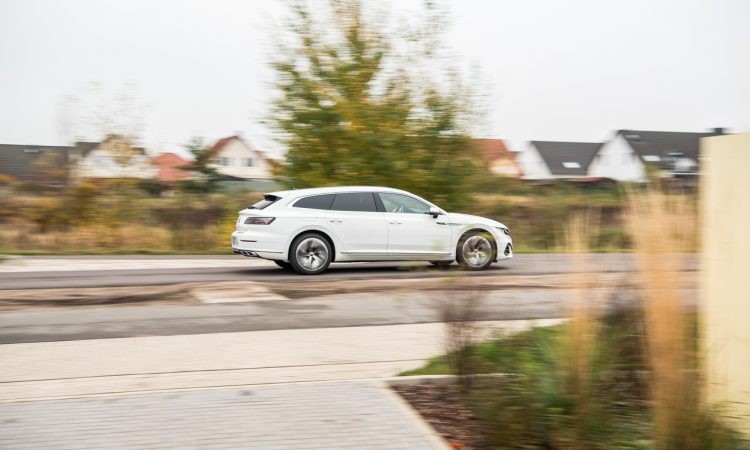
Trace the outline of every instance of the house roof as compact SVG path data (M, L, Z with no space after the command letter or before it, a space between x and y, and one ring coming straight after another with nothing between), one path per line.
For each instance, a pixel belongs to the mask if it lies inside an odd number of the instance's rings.
M16 145L0 144L0 174L8 175L19 181L27 181L43 183L64 183L67 178L68 155L72 147L62 146Z
M185 159L174 153L168 152L152 158L152 164L158 169L154 179L166 182L181 181L189 178L191 173L181 168L191 164L191 161Z
M79 141L75 143L75 149L80 155L85 157L86 155L98 147L102 143L98 142L93 142Z
M586 175L588 167L604 143L572 142L540 141L532 141L531 144L535 146L550 171L554 175Z
M686 157L696 160L698 160L701 138L723 134L720 132L706 132L702 133L690 132L676 132L654 131L632 130L618 130L617 134L622 136L642 159L647 162L660 162L665 160L672 153L679 153ZM654 160L651 156L658 156L658 160Z
M219 139L209 150L208 153L210 158L217 156L225 146L234 140L237 140L244 143L250 149L255 152L268 164L272 167L275 167L279 165L279 161L275 160L271 158L263 151L256 149L252 147L247 143L239 136L234 135Z

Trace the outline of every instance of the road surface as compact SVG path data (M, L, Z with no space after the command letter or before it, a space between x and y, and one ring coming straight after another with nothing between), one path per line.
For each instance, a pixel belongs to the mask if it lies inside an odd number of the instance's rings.
M333 264L326 273L311 277L306 277L279 268L270 261L259 266L257 260L251 259L248 268L231 267L139 269L117 270L67 270L23 272L4 272L0 268L0 289L77 288L89 287L158 285L195 282L243 281L324 283L343 279L390 279L428 277L445 277L452 269L464 276L489 276L501 274L516 275L537 275L567 273L576 270L573 258L570 254L521 254L510 260L494 264L490 269L482 272L464 272L453 266L449 271L432 267L425 263L363 263ZM590 270L598 272L632 272L635 268L635 262L632 254L590 254L587 259ZM127 259L137 261L150 261L175 257L123 256L106 257L78 257L87 260ZM689 253L685 258L685 270L693 271L698 269L698 256ZM241 256L221 258L234 263ZM62 261L71 260L69 256L58 258ZM218 259L215 255L205 259Z

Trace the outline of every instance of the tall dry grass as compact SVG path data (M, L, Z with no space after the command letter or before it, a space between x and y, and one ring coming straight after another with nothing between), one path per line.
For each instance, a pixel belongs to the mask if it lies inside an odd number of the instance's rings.
M626 222L634 243L642 302L646 325L645 346L650 373L649 385L656 449L685 449L728 448L732 441L730 434L703 398L703 382L696 354L696 336L691 330L691 316L686 313L682 299L680 277L683 264L683 252L691 248L697 229L697 213L694 205L686 203L684 198L652 190L644 193L630 194Z
M564 358L559 367L563 370L562 378L566 383L566 393L569 397L579 419L575 423L578 436L586 436L587 432L585 428L590 426L595 409L594 367L597 350L597 337L600 329L597 306L600 299L594 297L598 295L596 276L588 265L589 238L596 229L590 214L577 214L572 216L564 231L566 251L572 255L573 273L573 282L572 299L567 305L567 315L569 322L565 327L564 339L562 343L562 354Z
M436 314L444 326L443 346L451 373L458 377L461 388L465 391L472 387L474 383L474 376L479 372L474 353L475 347L484 330L482 321L485 311L482 293L469 288L466 282L467 290L451 292L437 298L433 305Z
M165 226L130 224L120 224L113 226L98 224L80 226L66 230L56 230L41 232L34 225L8 225L0 226L0 253L32 252L55 253L98 253L121 252L125 253L142 252L177 252L229 250L229 232L221 223L218 227L213 225L195 229L171 229Z

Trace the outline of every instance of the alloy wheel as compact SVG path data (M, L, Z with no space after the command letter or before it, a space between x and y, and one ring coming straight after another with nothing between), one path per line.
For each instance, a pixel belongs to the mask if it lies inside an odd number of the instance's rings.
M462 259L467 265L473 268L477 268L485 266L489 262L491 261L493 250L492 245L488 239L481 235L473 235L464 241L462 248Z

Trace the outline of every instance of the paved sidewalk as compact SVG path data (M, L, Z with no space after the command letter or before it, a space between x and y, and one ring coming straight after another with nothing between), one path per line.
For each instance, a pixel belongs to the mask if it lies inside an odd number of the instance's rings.
M357 382L317 383L265 386L240 389L217 389L142 395L111 396L13 403L0 403L0 448L9 450L26 449L268 449L444 449L448 446L382 383L362 381Z
M264 331L66 341L0 345L0 401L34 400L89 395L297 382L383 378L421 366L425 359L442 353L443 323ZM487 335L498 329L511 331L558 322L548 320L528 321L484 322Z
M0 345L0 448L5 449L253 449L446 449L446 445L381 379L421 366L427 358L442 353L443 323L286 330L14 344ZM500 329L509 332L560 321L558 320L483 322L486 336Z

